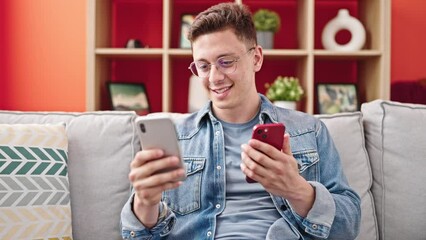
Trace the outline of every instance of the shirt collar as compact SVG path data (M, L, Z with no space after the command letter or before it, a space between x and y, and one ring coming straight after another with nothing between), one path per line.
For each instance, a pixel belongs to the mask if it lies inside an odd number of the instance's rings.
M259 94L261 101L260 112L259 117L260 123L271 122L277 122L278 116L276 109L276 108L270 101L267 97L262 94L259 93ZM196 120L197 126L201 126L200 125L204 118L205 120L209 119L213 122L218 121L218 119L213 115L212 108L212 103L210 100L208 103L203 106L203 108L198 111L196 116Z

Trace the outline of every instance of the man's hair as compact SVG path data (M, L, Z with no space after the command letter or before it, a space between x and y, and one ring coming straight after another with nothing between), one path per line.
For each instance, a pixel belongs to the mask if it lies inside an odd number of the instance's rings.
M251 45L257 45L256 34L251 12L246 5L234 3L221 3L216 5L215 5L197 15L189 30L188 37L192 44L199 36L206 34L229 29L233 30L239 40Z

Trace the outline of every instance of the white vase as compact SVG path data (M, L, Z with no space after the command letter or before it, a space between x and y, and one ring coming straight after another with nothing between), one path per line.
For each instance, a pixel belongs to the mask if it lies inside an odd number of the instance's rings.
M329 21L324 28L322 35L322 43L325 49L329 50L342 51L353 51L360 50L364 46L365 42L366 35L365 30L361 22L357 19L349 15L349 11L346 9L340 9L336 17ZM349 42L345 44L340 44L336 42L335 36L339 31L344 29L347 30L351 33L351 38Z
M296 102L294 101L274 101L274 105L279 107L289 109L296 110Z

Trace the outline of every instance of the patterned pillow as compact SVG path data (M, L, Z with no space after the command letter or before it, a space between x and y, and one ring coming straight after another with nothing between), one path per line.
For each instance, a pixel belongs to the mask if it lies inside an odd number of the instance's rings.
M67 165L68 152L67 154L68 142L63 124L54 125L28 124L0 124L0 239L72 239L70 199Z

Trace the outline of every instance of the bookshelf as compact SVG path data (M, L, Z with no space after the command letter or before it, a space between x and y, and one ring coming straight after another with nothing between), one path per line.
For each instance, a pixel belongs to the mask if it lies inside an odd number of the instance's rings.
M256 77L258 92L265 93L264 83L273 81L278 75L298 77L306 93L304 99L298 104L298 109L310 113L317 113L316 98L316 85L320 83L352 83L357 85L360 102L390 98L390 14L391 2L387 0L350 0L346 1L328 0L239 0L235 2L247 4L253 13L260 8L272 9L280 14L282 25L280 30L275 36L275 48L264 50L264 65ZM109 110L110 106L105 82L109 81L124 82L142 82L146 85L152 112L187 112L189 80L191 74L187 67L192 60L191 50L179 48L180 28L180 17L187 13L195 14L215 4L224 1L210 0L88 0L86 106L86 110ZM366 29L367 41L362 50L350 52L340 52L325 50L321 43L321 32L326 23L335 16L340 8L347 8L351 15L359 19ZM147 48L126 49L125 44L129 38L140 39Z

